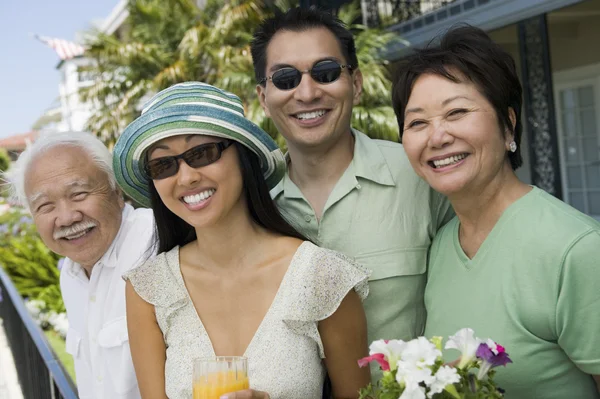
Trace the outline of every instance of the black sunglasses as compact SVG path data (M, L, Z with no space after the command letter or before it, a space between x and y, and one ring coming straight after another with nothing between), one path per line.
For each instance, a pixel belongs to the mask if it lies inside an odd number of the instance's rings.
M298 86L302 79L302 75L305 73L309 73L313 80L321 84L326 84L334 82L340 77L343 69L346 68L350 71L352 71L352 65L344 65L332 60L324 60L318 62L310 69L303 71L301 71L293 67L284 67L276 71L270 76L264 78L258 83L262 84L269 80L271 80L275 87L281 90L290 90Z
M196 146L178 155L157 158L146 162L144 169L148 178L154 180L158 180L167 178L176 175L179 169L179 160L183 159L190 167L195 168L206 166L219 160L223 151L231 145L233 141L225 141L221 142L204 144Z

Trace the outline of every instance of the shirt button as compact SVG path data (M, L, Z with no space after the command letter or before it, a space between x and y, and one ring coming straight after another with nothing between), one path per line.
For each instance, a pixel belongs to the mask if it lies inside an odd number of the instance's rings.
M311 221L312 219L313 218L309 215L306 215L304 219L307 223Z
M90 303L91 302L95 302L96 300L96 299L95 295L91 295L89 298Z
M98 383L101 383L103 379L102 380L102 376L97 376L97 378L96 378Z
M361 189L361 185L359 184L357 184L356 187L357 189Z
M92 344L96 345L94 344L96 344L96 339L97 338L93 337L91 339Z

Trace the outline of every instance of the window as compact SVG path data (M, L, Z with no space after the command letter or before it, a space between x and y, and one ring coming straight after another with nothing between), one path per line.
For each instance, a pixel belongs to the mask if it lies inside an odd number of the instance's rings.
M563 187L565 194L565 201L579 210L600 220L600 75L599 77L558 84L556 88L557 118L559 137L559 146Z

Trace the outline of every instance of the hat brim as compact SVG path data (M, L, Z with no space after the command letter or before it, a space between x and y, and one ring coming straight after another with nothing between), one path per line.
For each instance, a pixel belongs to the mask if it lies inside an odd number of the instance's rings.
M285 160L283 154L269 135L249 120L239 115L213 107L205 107L194 104L181 104L165 108L161 108L145 113L127 127L119 138L113 150L113 166L116 179L124 193L143 206L150 207L149 180L144 171L144 164L147 151L154 144L163 139L179 135L198 134L225 138L242 144L258 156L263 174L269 189L275 187L285 174Z

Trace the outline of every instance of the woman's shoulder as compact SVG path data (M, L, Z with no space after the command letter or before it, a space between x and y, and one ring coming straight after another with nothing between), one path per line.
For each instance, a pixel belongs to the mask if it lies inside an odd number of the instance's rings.
M291 285L292 296L297 300L306 301L322 308L327 314L332 305L337 307L350 290L354 289L363 301L368 294L368 279L371 272L357 263L351 258L339 252L317 246L311 242L305 241L300 245L290 265Z
M177 274L179 267L179 248L177 246L169 251L158 254L123 275L124 279L130 282L138 295L147 302L155 306L169 306L170 304L179 300L184 296L179 288Z
M325 270L330 269L334 272L336 272L347 269L358 270L369 276L370 272L351 257L337 251L319 246L309 241L304 241L298 249L296 256L297 256L298 260L303 262L304 266L310 269L316 269Z
M509 221L521 235L531 234L532 239L544 237L544 241L552 246L560 246L560 244L567 244L592 231L600 231L600 222L576 209L572 206L539 188L533 187L532 191L526 195L518 208L518 212L514 212Z
M319 247L307 240L300 245L290 265L281 307L283 322L296 334L308 336L318 344L320 357L324 358L324 348L317 328L318 322L326 319L333 315L349 292L353 289L363 301L368 296L368 278L370 273L347 256L335 251Z

